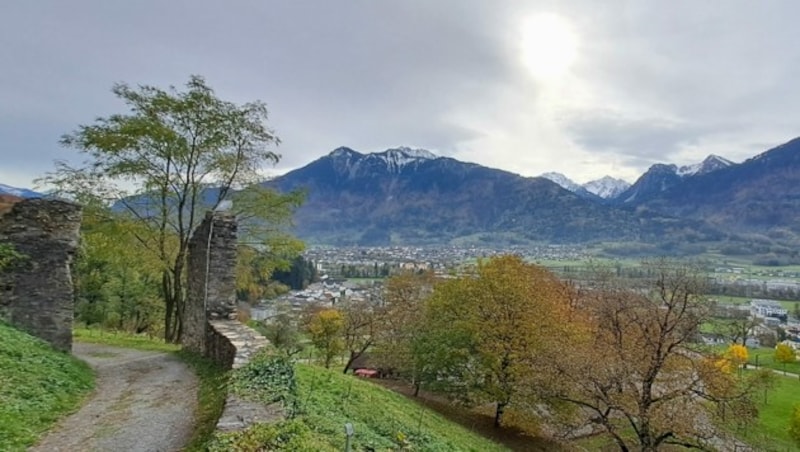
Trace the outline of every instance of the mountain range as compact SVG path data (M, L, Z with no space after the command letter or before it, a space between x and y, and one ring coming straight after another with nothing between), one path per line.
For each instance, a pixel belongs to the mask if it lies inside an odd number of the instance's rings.
M301 188L308 191L308 200L296 213L297 234L304 238L323 243L369 245L467 243L499 244L536 242L565 243L596 241L658 241L659 237L681 235L689 232L704 239L715 240L725 236L722 232L708 227L702 221L688 220L647 212L643 214L603 202L603 198L584 189L579 193L574 193L543 177L527 177L410 148L396 148L377 153L363 154L347 147L341 147L305 166L264 183L269 186L285 191Z
M14 187L0 183L0 195L8 195L19 198L35 198L42 197L42 194L29 189L24 188L20 188Z
M572 192L582 197L595 200L613 200L621 193L630 187L631 184L623 180L607 176L582 184L577 183L561 173L555 172L548 172L537 176L547 179Z
M608 177L580 185L557 173L528 177L436 155L428 151L403 147L376 153L361 153L343 146L305 166L262 183L282 191L302 189L308 192L306 203L295 213L296 234L311 242L335 245L442 244L484 244L617 242L629 247L638 244L667 252L687 253L706 247L725 250L754 248L758 253L790 255L800 260L795 249L800 243L800 139L796 139L738 164L713 154L696 165L654 164L632 184Z

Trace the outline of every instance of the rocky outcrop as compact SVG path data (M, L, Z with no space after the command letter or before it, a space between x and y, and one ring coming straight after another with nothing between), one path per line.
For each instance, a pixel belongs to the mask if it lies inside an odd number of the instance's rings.
M0 316L16 327L51 343L55 348L68 351L72 348L72 326L74 306L74 291L70 267L79 243L79 232L83 209L78 205L65 201L41 199L29 199L17 202L0 219L0 243L9 243L22 257L0 274Z

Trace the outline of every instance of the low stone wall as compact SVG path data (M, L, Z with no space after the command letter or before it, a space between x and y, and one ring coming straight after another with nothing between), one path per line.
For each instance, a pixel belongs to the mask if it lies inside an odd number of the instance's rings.
M206 341L206 356L229 369L235 369L246 365L257 351L267 346L269 341L253 329L235 320L210 320L208 324L208 335ZM260 403L242 400L229 393L226 398L224 410L215 428L222 433L244 429L257 422L269 422L282 419L285 413L279 404L265 406Z
M269 341L253 329L235 320L210 320L209 325L209 335L207 339L206 356L229 369L235 369L247 364L252 356L259 350L269 345Z

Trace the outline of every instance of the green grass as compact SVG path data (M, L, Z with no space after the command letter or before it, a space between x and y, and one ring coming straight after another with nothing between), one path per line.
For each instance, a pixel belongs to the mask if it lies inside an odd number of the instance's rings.
M759 418L757 423L749 428L748 431L738 433L739 437L755 446L760 450L775 451L783 451L798 450L798 445L792 441L788 434L788 428L793 406L800 403L800 382L797 378L780 376L776 388L768 392L767 403L759 402Z
M113 346L143 350L170 352L174 352L180 350L180 345L163 342L163 339L151 337L146 335L135 335L130 333L77 327L73 329L73 339L82 342L101 344Z
M42 434L48 429L61 417L75 410L94 386L94 375L89 366L66 353L56 351L43 341L21 332L0 322L0 451L21 451L34 444Z
M489 451L506 450L501 446L394 392L364 380L333 370L327 370L317 366L296 364L298 414L295 418L276 425L251 428L249 432L239 434L237 444L244 450L256 450L247 447L260 443L253 438L258 435L269 440L273 444L280 444L273 450L342 451L345 446L344 428L346 423L352 423L355 433L352 439L352 450Z
M775 349L773 348L761 347L763 348L752 349L748 349L749 355L748 363L752 364L756 364L759 366L784 371L784 364L774 360ZM800 362L795 361L795 362L786 364L785 371L791 373L800 374ZM797 389L800 391L800 385Z
M190 442L185 451L206 451L206 446L213 436L217 422L223 410L226 397L226 386L228 378L228 372L220 366L212 361L185 350L176 353L180 358L192 367L200 382L198 390L198 405L195 428Z

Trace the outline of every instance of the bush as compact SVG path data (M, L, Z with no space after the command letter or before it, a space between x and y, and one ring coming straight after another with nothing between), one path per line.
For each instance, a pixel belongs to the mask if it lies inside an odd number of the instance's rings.
M265 404L282 403L290 417L294 415L297 405L297 386L293 364L288 358L281 356L272 356L264 351L255 356L247 365L234 371L231 377L230 388L236 394L244 398L261 402Z

